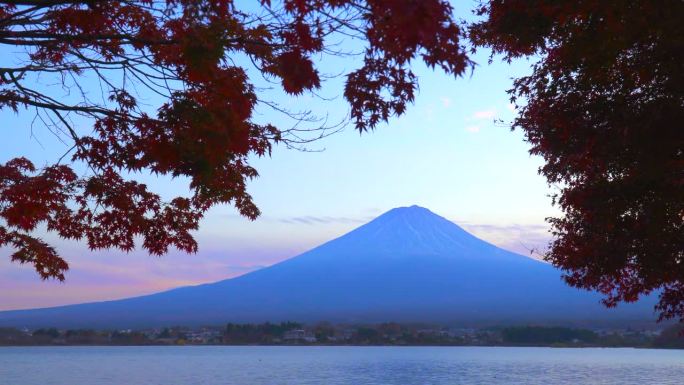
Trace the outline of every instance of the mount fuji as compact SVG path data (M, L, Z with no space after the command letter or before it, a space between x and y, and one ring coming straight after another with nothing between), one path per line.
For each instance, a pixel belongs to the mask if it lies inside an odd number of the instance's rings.
M149 327L175 325L211 325L232 322L298 321L369 322L389 321L476 324L548 323L567 324L650 322L654 320L653 307L656 298L648 297L637 303L607 310L599 304L600 295L569 287L561 279L561 272L549 264L501 249L470 234L454 223L422 207L412 206L393 209L348 233L302 254L269 267L234 278L213 283L179 288L155 294L118 300L39 309L0 312L0 326L30 327L97 328Z

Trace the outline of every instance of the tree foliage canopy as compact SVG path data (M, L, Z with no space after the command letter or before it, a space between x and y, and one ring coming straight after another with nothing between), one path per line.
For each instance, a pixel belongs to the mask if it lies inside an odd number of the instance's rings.
M250 12L240 10L231 0L99 1L27 0L0 2L0 45L26 48L25 62L11 68L0 68L0 108L31 109L50 116L73 143L72 161L86 164L90 173L80 177L71 165L56 163L38 170L27 158L16 158L0 166L0 216L6 223L0 227L0 244L16 248L11 260L33 264L41 277L63 279L67 264L48 243L30 234L41 223L65 239L85 239L91 249L114 248L133 250L135 237L142 237L142 246L152 254L164 254L170 246L193 253L198 247L191 234L208 208L220 203L232 203L246 217L254 219L260 213L246 190L246 180L256 177L258 172L248 164L249 155L268 155L273 143L289 140L286 133L271 124L258 124L253 121L254 108L261 101L245 67L235 63L237 57L248 59L263 77L279 82L285 93L296 95L319 88L322 80L312 58L330 49L328 35L356 36L366 41L362 67L348 74L344 94L351 107L351 117L357 129L364 131L403 111L413 99L417 80L409 66L415 58L457 76L470 64L459 42L460 31L445 0L396 1L388 0L359 1L285 0L277 5L265 0L254 4ZM64 79L75 79L71 86L78 91L82 77L92 76L103 84L109 99L104 103L94 102L85 95L75 103L68 103L38 89L28 80L33 73L56 73ZM141 171L189 178L192 196L164 201L140 182L125 179L124 174ZM132 89L136 83L165 100L154 112L140 106ZM69 114L81 114L92 121L92 130L81 134L71 121ZM113 81L113 74L124 79L120 82Z
M565 216L550 219L555 237L546 258L564 271L570 285L603 292L609 307L658 290L661 299L658 308L662 318L684 317L684 70L684 3L678 0L653 1L639 0L484 0L475 11L481 19L465 28L457 23L446 0L283 0L277 3L265 0L244 11L229 0L97 1L24 0L0 2L0 47L23 47L27 52L19 66L0 68L0 109L33 109L51 118L55 129L64 130L74 147L65 157L73 163L36 168L27 158L12 159L0 167L0 244L14 247L13 260L34 265L41 277L63 279L67 264L50 245L32 234L39 224L67 239L85 239L91 249L109 248L132 249L138 236L149 253L162 254L171 246L193 253L198 247L190 233L211 206L232 202L245 217L254 218L260 213L246 190L246 181L258 175L248 162L249 155L269 155L273 143L289 141L294 133L272 124L257 124L253 117L255 107L266 102L238 58L247 58L260 75L279 83L284 92L294 95L315 91L323 84L314 57L332 50L330 36L355 36L364 42L363 65L347 74L343 94L350 106L350 120L362 132L403 113L415 95L417 80L409 65L417 58L456 77L472 65L461 41L467 38L475 48L488 47L508 60L528 56L537 59L531 75L516 79L510 97L521 106L513 127L523 130L534 154L546 160L540 171L558 190L554 200ZM35 74L57 74L78 89L80 79L90 76L99 79L109 100L96 103L85 96L72 104L34 87L30 79ZM192 195L165 201L142 184L124 176L138 171L189 178ZM162 96L164 102L152 112L142 106L132 89L134 83ZM93 128L84 132L73 125L71 115L88 118ZM87 164L88 174L78 175L71 164ZM124 81L112 82L114 73Z
M684 128L684 3L680 1L604 1L501 0L488 2L477 11L486 19L470 28L471 37L476 44L490 47L509 58L531 55L541 55L531 75L516 80L511 92L513 100L525 100L513 127L524 130L532 154L543 156L545 164L540 171L551 184L560 188L554 200L564 212L564 217L550 219L555 237L546 259L566 271L566 281L573 286L600 291L606 295L605 304L614 306L621 301L636 301L640 296L659 289L661 299L658 308L662 318L684 317Z

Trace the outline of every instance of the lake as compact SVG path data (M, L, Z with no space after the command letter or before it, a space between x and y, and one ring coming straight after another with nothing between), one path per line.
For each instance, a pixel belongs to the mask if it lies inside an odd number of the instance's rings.
M598 348L575 349L487 347L280 347L258 346L203 346L161 347L0 347L0 384L23 385L375 385L540 384L562 385L567 384L637 384L684 385L684 351Z

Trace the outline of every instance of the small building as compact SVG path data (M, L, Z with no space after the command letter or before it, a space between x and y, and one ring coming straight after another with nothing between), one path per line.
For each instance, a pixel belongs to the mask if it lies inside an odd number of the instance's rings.
M286 342L293 342L302 341L312 343L317 341L315 336L311 333L303 329L294 329L286 331L283 335L283 340Z

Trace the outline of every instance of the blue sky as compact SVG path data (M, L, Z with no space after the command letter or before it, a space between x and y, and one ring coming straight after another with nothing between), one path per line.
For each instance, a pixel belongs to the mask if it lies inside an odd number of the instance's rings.
M472 75L454 79L416 64L414 68L420 79L420 93L406 114L361 135L350 127L339 133L309 145L310 153L276 146L271 157L252 159L261 176L250 183L249 189L263 214L254 222L241 218L231 206L216 207L209 212L197 234L201 249L196 256L175 252L161 258L147 256L143 251L124 253L116 251L90 252L81 244L63 242L47 234L71 264L66 283L41 282L31 268L9 263L9 249L3 249L0 259L0 309L25 308L115 298L152 292L176 286L213 281L238 275L288 258L348 231L394 207L418 204L453 221L480 237L505 248L527 254L531 248L543 248L548 238L544 218L558 213L551 205L549 188L537 171L542 159L530 156L521 132L511 132L507 124L514 116L505 91L511 87L511 78L529 72L529 61L487 64L487 52L473 57L478 64ZM22 154L39 164L56 160L66 148L39 124L30 130L31 114L0 111L4 131L0 145L0 162ZM266 92L281 104L295 110L311 109L320 116L328 115L331 122L346 115L349 107L340 96L342 79L332 79L320 92L331 101L323 101L309 96L290 98L276 92ZM183 182L142 176L154 189L166 196L185 193ZM293 122L267 108L259 108L257 120L273 122L285 129ZM324 59L320 67L329 74L349 70L351 63Z

